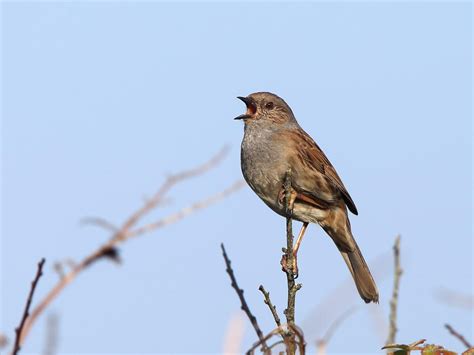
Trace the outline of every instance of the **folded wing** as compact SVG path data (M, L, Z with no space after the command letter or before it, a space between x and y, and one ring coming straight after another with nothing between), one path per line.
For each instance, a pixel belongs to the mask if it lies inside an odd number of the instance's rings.
M309 169L294 169L300 174L294 177L295 188L301 192L301 193L330 204L337 201L342 197L346 205L351 212L356 215L358 214L356 206L333 166L320 148L308 134L301 130L291 130L284 133L295 137L281 137L288 142L294 142L297 155L300 159L296 159L292 162L293 166L300 164L308 165Z

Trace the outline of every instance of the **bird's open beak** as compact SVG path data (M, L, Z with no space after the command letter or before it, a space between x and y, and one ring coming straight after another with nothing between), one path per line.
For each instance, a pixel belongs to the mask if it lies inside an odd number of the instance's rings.
M255 103L252 98L247 97L243 97L239 96L240 97L236 97L241 100L246 104L247 108L247 112L244 114L237 116L239 117L233 118L236 120L242 120L253 118L257 110L257 108Z

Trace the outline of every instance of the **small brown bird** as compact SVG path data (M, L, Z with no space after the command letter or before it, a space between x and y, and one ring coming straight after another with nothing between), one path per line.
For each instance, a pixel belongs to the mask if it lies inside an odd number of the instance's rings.
M296 255L309 222L319 224L333 240L341 253L353 277L359 294L366 303L378 301L379 297L376 285L368 267L352 234L347 209L356 215L359 214L354 203L333 166L323 152L310 136L299 126L291 109L284 100L274 94L266 92L258 92L245 97L237 97L247 105L246 113L235 118L244 121L244 135L241 147L241 166L244 178L255 193L274 211L282 216L287 217L283 186L287 170L291 168L293 210L292 218L304 222L292 252Z

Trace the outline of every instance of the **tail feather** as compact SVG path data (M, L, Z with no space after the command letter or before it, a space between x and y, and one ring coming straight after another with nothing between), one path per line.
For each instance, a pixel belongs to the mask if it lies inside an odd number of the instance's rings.
M341 251L341 255L342 255L352 275L356 285L358 291L361 297L366 303L373 302L378 303L379 299L379 296L376 284L366 263L359 248L354 239L355 249L351 252Z
M342 204L342 206L330 209L324 219L318 222L332 239L341 253L352 275L361 298L367 303L374 302L378 303L379 297L377 287L368 267L356 242L352 234L346 207Z

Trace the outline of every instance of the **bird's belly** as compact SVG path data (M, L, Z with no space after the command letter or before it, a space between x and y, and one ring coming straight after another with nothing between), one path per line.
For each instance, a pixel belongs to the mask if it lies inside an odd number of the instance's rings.
M257 195L271 208L277 213L282 214L283 212L279 203L279 196L283 186L283 180L278 172L273 167L267 166L267 164L248 164L242 167L243 175L248 184Z
M242 164L242 170L245 180L255 193L261 198L263 202L275 212L284 217L287 217L285 201L281 201L281 195L283 192L285 175L287 171L287 165L280 160L277 164L268 157L270 159L259 159L258 163L250 159L245 159L246 164ZM297 200L294 205L292 218L299 221L304 222L318 223L318 221L323 219L326 215L327 211L318 209L306 204L300 203Z

